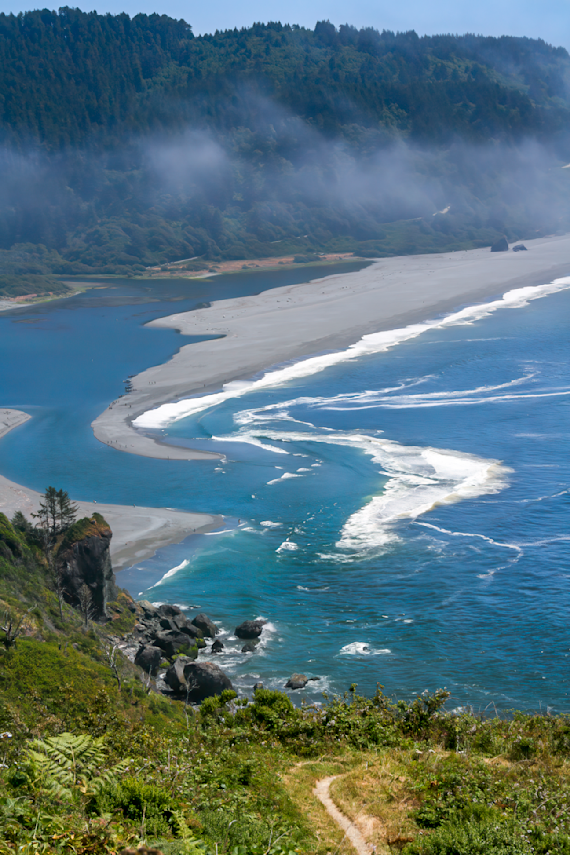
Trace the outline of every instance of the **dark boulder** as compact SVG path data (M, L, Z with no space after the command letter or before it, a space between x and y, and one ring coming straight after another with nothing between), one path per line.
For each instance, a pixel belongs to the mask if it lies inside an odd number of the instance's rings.
M137 611L143 619L148 620L159 620L159 613L157 608L152 605L149 601L145 600L141 600L136 603L136 607Z
M506 237L503 236L494 243L492 244L490 252L503 252L508 251L508 243Z
M195 650L195 655L197 655L197 649L194 640L184 633L169 631L157 633L154 640L154 645L158 647L163 651L167 658L171 659L176 655L181 653L189 654L193 647Z
M177 625L179 631L185 634L193 639L199 640L203 640L204 637L202 632L199 628L188 622L183 624L179 623Z
M174 605L168 604L161 604L157 610L160 615L167 618L174 618L182 615L184 617L182 610L178 607Z
M168 669L165 675L165 681L175 694L185 694L186 690L186 680L184 674L184 667L191 662L190 658L179 656Z
M176 694L187 697L189 701L196 703L200 702L206 698L220 694L227 689L234 690L229 678L216 664L209 662L197 663L180 656L168 670L165 677L165 681Z
M248 640L257 638L261 635L263 628L267 621L260 619L251 621L251 620L245 621L237 627L236 626L235 633L236 637L244 640Z
M251 639L245 643L241 650L242 653L254 653L259 643L259 639Z
M527 251L527 247L523 244L518 244L513 247L513 251L516 252L523 251Z
M232 684L229 678L216 664L208 662L202 663L191 663L185 667L184 673L189 691L189 699L195 702L201 701L208 697L221 694L226 689L233 690Z
M291 676L285 685L285 688L296 689L300 689L305 687L308 681L307 675L301 674L296 673L291 675Z
M256 682L253 687L253 691L262 690L263 688L263 683L261 682Z
M202 613L192 618L194 619L190 622L201 631L204 637L215 638L219 630L207 615Z
M213 643L211 647L211 652L213 653L217 653L221 652L224 647L223 643L218 639L216 639Z
M135 657L135 665L139 666L146 673L155 676L163 658L163 651L158 647L150 645L141 645Z

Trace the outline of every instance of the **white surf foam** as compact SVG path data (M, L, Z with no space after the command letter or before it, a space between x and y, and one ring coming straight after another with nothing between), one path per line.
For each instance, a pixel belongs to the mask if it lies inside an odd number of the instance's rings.
M190 562L188 559L184 559L181 563L164 574L162 578L156 583L150 587L150 589L155 588L163 583L166 579L171 577L181 570L188 566Z
M163 428L175 421L217 405L229 399L239 397L252 391L284 384L291 380L309 376L341 362L355 359L368 354L383 352L400 343L417 337L427 331L451 326L471 324L503 308L520 308L526 306L529 302L570 287L570 277L563 277L545 285L516 289L506 292L500 299L469 307L440 318L401 328L366 335L345 350L304 359L266 373L262 377L248 381L233 381L225 385L220 392L161 405L138 416L132 423L139 428L154 429Z
M297 543L287 540L282 543L276 550L277 553L288 551L295 551L299 549L299 547Z
M340 538L336 544L337 549L348 550L362 557L365 550L381 548L398 539L397 522L407 519L414 519L438 506L499 492L507 486L507 477L511 470L496 460L482 458L468 453L429 447L408 446L383 438L355 432L314 433L276 430L261 425L257 430L270 440L282 442L312 442L356 448L371 456L373 463L379 465L388 479L381 494L372 498L367 504L349 518L342 528ZM256 434L255 428L241 428L242 441ZM332 554L322 554L323 558L330 561ZM268 417L268 408L263 408L267 425ZM336 560L343 560L342 556L337 554ZM271 483L282 480L274 479Z
M392 652L389 648L374 649L368 643L362 642L352 642L341 648L338 655L384 655L389 654Z
M294 478L300 478L304 476L294 473L286 472L278 478L268 481L267 484L270 485L286 480ZM246 439L242 441L247 441Z

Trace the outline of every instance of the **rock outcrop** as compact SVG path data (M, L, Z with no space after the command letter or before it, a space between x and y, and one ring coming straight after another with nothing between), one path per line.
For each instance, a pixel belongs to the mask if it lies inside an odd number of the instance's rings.
M526 246L523 244L518 244L513 247L513 251L515 252L524 251L528 251Z
M202 632L204 637L215 638L219 631L217 627L206 614L200 613L192 619L192 624Z
M300 689L305 687L309 679L306 675L296 673L291 675L291 676L285 685L285 688L296 689Z
M241 649L241 653L254 653L259 643L259 639L251 639L245 643Z
M176 655L182 655L194 660L199 652L207 646L203 636L214 638L218 629L206 614L200 614L190 621L178 606L167 604L156 607L147 601L138 601L133 607L138 620L131 635L131 640L137 645L149 645L160 648L164 657L172 661ZM214 640L213 652L217 652L223 648L223 643Z
M508 243L507 238L503 236L494 243L492 244L490 252L503 252L508 251Z
M237 627L236 626L235 633L236 637L245 640L256 639L261 635L264 625L268 622L262 619L250 620L245 621Z
M304 688L308 682L318 681L322 678L318 677L308 677L305 675L296 673L291 675L291 676L285 685L285 688L290 688L294 690Z
M144 672L152 676L156 676L161 662L163 658L163 651L158 647L150 645L141 645L135 657L134 661L135 665L141 667Z
M177 696L186 698L193 703L198 703L209 697L221 694L226 689L234 690L229 677L215 663L207 662L193 662L185 657L178 657L165 675L165 682Z
M59 547L56 558L56 566L61 578L61 583L65 599L73 606L80 606L79 592L85 584L88 588L91 596L91 617L95 620L105 620L107 616L107 604L116 599L119 593L111 563L110 554L111 529L100 514L95 513L92 517L79 520L70 527L65 534Z
M152 643L162 650L166 658L171 660L177 655L182 653L193 658L197 658L198 650L195 640L185 633L174 630L175 631L157 632Z

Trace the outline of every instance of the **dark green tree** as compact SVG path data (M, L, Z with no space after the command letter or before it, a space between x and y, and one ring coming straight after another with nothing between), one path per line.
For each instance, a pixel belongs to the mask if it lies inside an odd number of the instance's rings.
M76 520L78 508L71 500L67 492L61 489L57 490L50 485L43 494L38 512L31 515L37 520L36 527L48 567L48 572L52 580L58 599L60 618L63 619L64 588L63 581L63 567L57 560L56 554L57 544L59 536L69 529Z

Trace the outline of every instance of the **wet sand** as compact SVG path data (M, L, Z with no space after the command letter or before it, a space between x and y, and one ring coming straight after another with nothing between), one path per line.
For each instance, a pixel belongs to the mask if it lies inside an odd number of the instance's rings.
M145 456L175 459L203 459L217 455L170 446L160 441L159 435L148 436L131 425L140 414L167 402L220 390L227 382L247 379L278 364L310 355L345 348L365 335L428 320L457 309L499 296L512 289L545 284L570 273L570 235L525 241L528 252L491 253L489 248L441 254L396 257L381 260L360 271L329 276L306 283L270 290L257 295L216 302L210 307L156 319L149 326L174 328L187 335L215 334L224 338L185 345L168 363L150 368L132 379L133 392L116 400L92 424L96 438L118 449Z
M173 543L178 543L193 534L211 530L223 526L223 517L214 515L193 513L161 508L134 507L78 501L80 516L90 516L96 511L102 514L112 528L111 555L113 567L116 572L153 556L158 549ZM40 496L38 492L10 481L0 474L0 511L10 519L18 509L30 520L32 513L38 511ZM29 415L18 410L0 409L0 438L29 419Z

